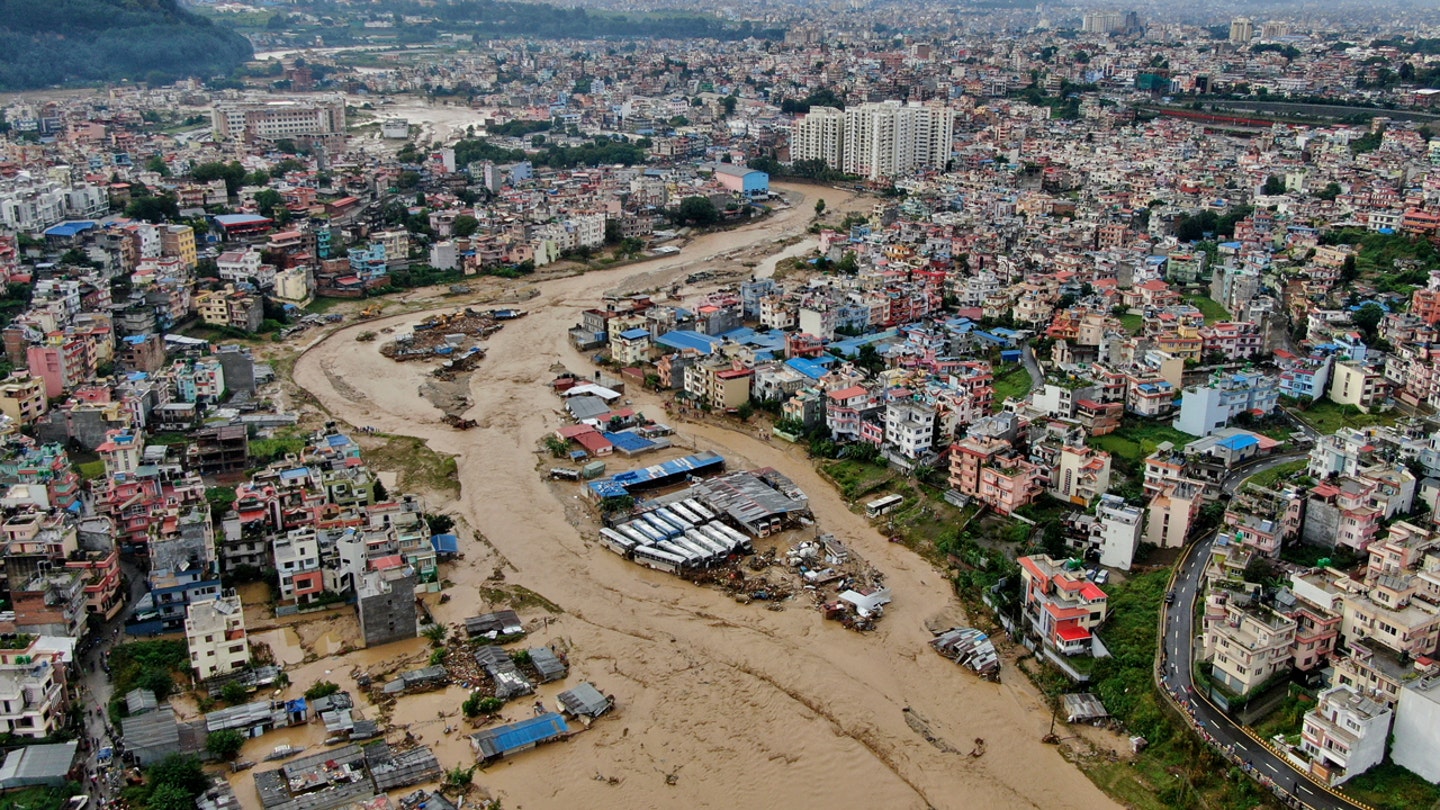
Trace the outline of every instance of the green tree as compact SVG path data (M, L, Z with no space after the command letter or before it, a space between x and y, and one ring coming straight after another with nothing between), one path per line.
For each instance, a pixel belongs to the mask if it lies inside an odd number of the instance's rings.
M708 197L697 196L683 198L677 211L680 222L704 226L713 224L719 220L719 213L714 204Z
M194 806L195 796L188 793L178 785L165 783L155 786L150 792L146 805L149 810L193 810Z
M231 705L238 705L247 702L249 697L249 692L243 685L235 681L232 681L224 685L221 691L221 696L225 701Z
M157 154L150 157L145 165L147 170L158 173L162 177L171 177L171 172L168 164L164 159L162 155Z
M1355 326L1364 332L1367 342L1375 342L1378 327L1385 314L1384 308L1372 302L1364 305L1352 315L1351 319Z
M237 756L243 747L245 740L244 736L236 729L223 729L209 734L206 741L206 749L211 753L223 761L231 761Z
M826 209L826 202L822 197L816 200L814 207L815 216L818 217L823 216Z
M160 196L148 195L135 198L130 201L125 210L126 216L147 221L153 223L160 223L179 218L179 210L176 198L168 195Z
M454 219L453 226L453 232L456 237L463 238L467 238L471 236L479 229L480 223L475 217L467 214L461 214Z
M216 161L200 164L194 167L191 172L191 177L198 182L208 182L218 179L224 180L228 195L234 196L243 182L246 172L242 165L237 161L226 163Z
M317 682L305 691L304 696L307 700L315 700L319 698L335 694L341 691L339 685L329 681L323 680Z
M874 375L885 368L886 362L872 343L860 347L855 363L856 367L864 370L867 374Z
M202 793L209 785L209 779L203 770L200 760L194 756L176 754L168 756L151 766L146 774L152 786L167 785L176 785L192 799Z
M284 204L281 194L274 189L266 188L256 193L254 197L257 209L262 216L269 217L273 216L278 208L282 208Z
M1277 196L1285 193L1286 187L1284 182L1280 177L1273 175L1269 175L1262 187L1262 194L1269 196Z
M1342 192L1342 187L1336 182L1331 181L1321 191L1317 192L1315 196L1319 199L1329 201L1335 200Z

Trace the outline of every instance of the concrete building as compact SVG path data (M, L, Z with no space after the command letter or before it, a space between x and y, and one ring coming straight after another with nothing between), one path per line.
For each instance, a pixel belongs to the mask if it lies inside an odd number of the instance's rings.
M1289 667L1296 626L1296 621L1267 607L1259 606L1243 606L1232 602L1226 604L1224 620L1211 623L1205 630L1205 654L1210 657L1214 679L1238 696L1246 694Z
M1334 686L1320 693L1316 707L1304 715L1300 747L1310 759L1311 773L1333 786L1337 785L1368 770L1383 761L1392 718L1390 708L1345 686Z
M1229 38L1229 43L1240 45L1249 43L1254 38L1254 26L1253 21L1248 18L1242 17L1233 19L1230 25Z
M191 664L197 679L203 681L240 670L249 663L250 653L241 600L236 594L225 595L190 603L185 625L185 629Z
M846 116L844 111L831 107L817 106L811 108L809 113L794 122L790 142L791 161L822 160L830 168L842 167Z
M1108 493L1101 495L1091 530L1091 547L1098 550L1100 565L1121 570L1129 570L1142 535L1144 512L1141 508L1126 504L1123 498Z
M1273 413L1278 403L1278 388L1275 378L1256 372L1239 372L1228 376L1217 375L1208 385L1184 388L1179 415L1172 424L1176 429L1194 436L1206 436L1218 429L1229 425L1234 417L1247 412L1257 416Z
M1340 405L1354 405L1368 413L1372 407L1382 401L1389 390L1383 374L1375 368L1356 361L1345 360L1335 363L1327 392L1330 399Z
M357 596L357 607L363 640L366 647L414 638L417 632L417 615L415 597L415 570L408 565L380 571L367 572L361 582Z
M954 112L947 107L903 104L897 100L859 105L845 109L844 142L842 161L844 171L873 179L899 176L918 168L944 168L950 158L953 136Z
M272 143L287 139L300 143L343 144L346 128L345 104L343 98L336 97L327 99L272 101L244 103L227 102L215 104L212 114L212 131L217 140L231 139L249 143Z
M1402 685L1394 717L1394 739L1391 749L1392 761L1433 783L1440 783L1440 687L1440 676L1432 676Z
M1083 569L1072 571L1047 555L1019 557L1024 605L1023 619L1047 646L1066 656L1088 653L1092 650L1093 630L1103 623L1108 612L1108 597L1102 589L1086 577Z

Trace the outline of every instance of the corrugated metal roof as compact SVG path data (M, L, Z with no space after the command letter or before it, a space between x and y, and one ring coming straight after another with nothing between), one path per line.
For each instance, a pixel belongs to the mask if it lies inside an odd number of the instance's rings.
M568 734L569 728L563 717L555 713L548 713L532 718L484 730L472 736L472 741L483 759L498 758Z

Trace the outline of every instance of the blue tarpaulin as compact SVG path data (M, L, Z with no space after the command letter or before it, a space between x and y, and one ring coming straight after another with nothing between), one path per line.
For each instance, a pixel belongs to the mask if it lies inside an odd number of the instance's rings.
M457 554L459 549L459 544L458 537L453 534L438 534L431 537L432 548L439 554Z

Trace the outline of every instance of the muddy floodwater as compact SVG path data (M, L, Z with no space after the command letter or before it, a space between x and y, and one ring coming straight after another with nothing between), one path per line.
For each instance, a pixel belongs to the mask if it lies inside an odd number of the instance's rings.
M694 240L678 256L541 283L524 316L487 340L488 354L471 379L473 431L455 432L418 393L430 369L423 363L397 364L379 355L379 344L354 340L364 330L407 326L424 316L409 314L343 328L310 348L295 365L294 379L340 420L424 439L433 450L458 455L459 500L431 505L433 511L454 511L487 542L462 538L466 557L443 571L454 584L446 605L427 595L438 619L452 623L494 607L481 593L494 594L497 567L505 585L523 585L559 608L523 607L520 614L535 631L526 644L555 644L568 650L572 674L563 682L543 686L537 698L552 706L555 692L586 679L616 698L617 710L566 743L543 747L477 773L476 781L510 808L771 807L982 808L1105 808L1116 806L1052 747L1039 742L1051 719L1037 691L1012 670L999 685L979 681L929 650L926 623L962 623L964 614L945 579L917 556L883 538L814 472L803 451L719 425L677 423L677 448L664 455L609 460L612 469L643 466L696 449L716 449L733 469L774 465L806 491L819 524L884 572L896 598L876 632L847 632L799 599L778 611L738 603L719 592L641 568L600 547L576 484L551 484L540 473L552 463L535 451L540 437L566 422L547 383L561 367L588 374L592 367L567 342L566 330L606 292L663 287L707 266L708 255L757 264L802 237L818 194L832 211L869 209L842 191L803 186L806 198L761 224ZM257 633L283 661L302 660L291 681L329 679L353 690L352 672L391 665L424 666L426 640L331 655L348 638L338 618L319 631L278 628ZM388 717L433 746L446 767L473 762L458 712L466 690L456 687L402 699ZM294 736L289 731L249 742L244 756L255 759ZM634 408L663 419L659 398L631 389ZM253 782L244 773L234 781L251 808ZM529 701L508 705L509 720L530 715ZM977 738L984 739L983 756L969 756Z

